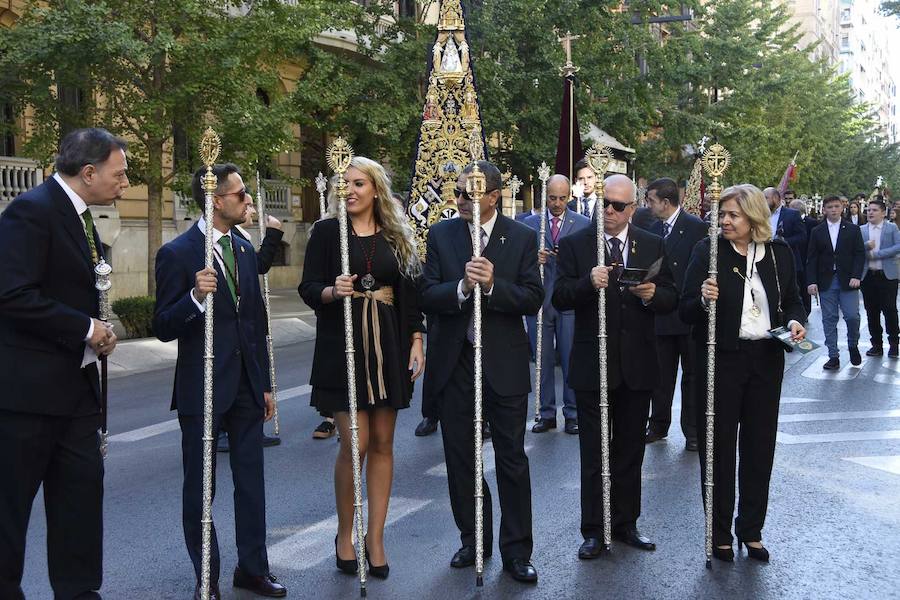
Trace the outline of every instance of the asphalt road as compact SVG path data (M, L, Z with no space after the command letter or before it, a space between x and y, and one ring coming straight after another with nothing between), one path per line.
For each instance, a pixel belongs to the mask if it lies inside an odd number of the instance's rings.
M613 553L597 561L578 562L579 528L578 439L560 432L525 435L532 476L535 549L533 559L541 579L537 586L523 586L502 573L498 551L486 564L485 588L474 588L474 569L452 570L447 563L460 542L450 512L440 435L417 439L412 432L420 417L418 389L411 409L402 412L397 422L395 479L386 536L391 578L369 582L369 598L839 598L897 598L900 587L900 501L900 360L866 359L861 368L844 367L837 375L822 375L823 350L804 356L789 355L765 540L773 558L767 566L740 555L732 566L716 562L712 571L704 569L703 526L697 454L685 453L682 435L674 425L667 440L648 446L644 466L643 513L638 527L658 544L657 552L647 553L614 543ZM106 466L104 598L117 599L189 599L193 591L193 574L182 538L180 436L168 410L173 374L169 368L115 378L111 394L110 429L114 436ZM289 587L289 597L358 598L357 580L334 570L333 541L336 523L333 504L332 469L336 440L314 441L310 435L320 418L308 405L308 378L313 342L303 342L277 349L279 389L289 396L280 406L282 446L266 449L268 544L272 571ZM236 562L230 475L227 459L218 461L219 492L214 509L222 554L224 598L250 598L230 588L230 572ZM46 571L44 510L39 494L30 527L24 588L28 598L52 598ZM496 491L489 443L486 461L491 488Z

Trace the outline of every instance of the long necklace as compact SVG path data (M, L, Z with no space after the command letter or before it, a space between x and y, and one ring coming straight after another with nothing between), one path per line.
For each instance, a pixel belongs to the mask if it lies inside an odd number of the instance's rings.
M738 267L733 267L733 271L744 280L750 289L751 301L750 313L753 318L761 317L762 311L755 297L755 289L753 288L752 279L754 274L756 261L757 244L753 241L753 251L750 269L747 276L742 275Z
M377 226L372 236L370 236L371 241L370 248L367 248L351 223L351 229L356 240L362 252L366 262L366 274L361 278L360 283L365 290L370 290L375 284L375 279L372 273L373 262L376 248Z

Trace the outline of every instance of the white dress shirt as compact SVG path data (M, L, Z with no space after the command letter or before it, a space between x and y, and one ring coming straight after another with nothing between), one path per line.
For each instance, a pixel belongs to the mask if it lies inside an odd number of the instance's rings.
M223 273L227 273L218 244L220 239L224 236L230 238L232 232L224 233L213 227L213 239L214 257L220 268ZM205 313L205 303L199 302L194 295L194 288L192 288L189 293L192 301L201 313ZM196 225L205 238L206 228L205 218L201 216Z
M87 204L64 180L57 171L53 177L63 190L72 203L84 230L85 224L83 213L88 210ZM88 365L97 360L97 356L93 349L89 344L85 344L81 367L83 368ZM87 342L92 338L94 331L94 322L93 318L89 318L89 326L84 341Z
M664 237L667 238L674 228L677 219L681 212L681 208L679 205L670 217L663 222L668 225L668 231L666 231L666 227L663 228L664 233Z
M869 241L874 241L874 248L871 250L866 250L869 252L869 256L874 256L874 253L879 251L884 222L883 221L877 225L870 223L868 225ZM869 270L883 270L882 260L878 258L869 258Z
M828 230L832 245L833 251L836 251L836 247L839 233L841 225L841 221L834 223L827 221L828 225Z
M481 224L481 228L485 233L485 248L489 244L492 231L498 218L499 211L495 209L494 213L491 218ZM464 292L463 285L463 279L460 279L457 288L457 298L460 306L469 298L470 294ZM473 222L469 222L468 225L471 235L475 227ZM489 290L483 291L483 295L490 296L492 292L493 286Z
M781 212L782 206L779 206L775 211L771 212L770 220L770 224L773 238L777 235L777 228Z
M765 245L752 242L748 246L744 275L748 278L744 280L744 291L739 333L739 338L746 340L758 340L770 338L768 331L772 328L767 295L760 276L758 266L766 254ZM751 309L754 301L762 313L758 316L753 316ZM737 251L735 244L731 242L733 248Z

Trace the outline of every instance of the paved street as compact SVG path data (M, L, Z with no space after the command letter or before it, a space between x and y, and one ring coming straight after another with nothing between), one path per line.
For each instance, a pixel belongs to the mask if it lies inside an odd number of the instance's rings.
M541 579L536 587L525 587L503 575L497 550L487 563L484 589L476 591L473 570L453 571L447 563L460 544L449 506L440 435L417 439L412 432L419 419L419 386L411 409L401 412L397 425L395 482L386 536L391 578L369 582L370 599L442 598L896 598L900 580L896 562L900 547L900 360L866 358L860 368L850 367L845 352L842 371L832 376L821 371L822 349L805 356L789 355L765 540L773 561L766 566L739 555L733 566L715 561L712 571L704 569L703 526L697 455L684 452L682 434L674 426L667 441L649 445L645 459L643 513L638 527L658 544L658 551L649 554L614 543L612 554L594 562L578 562L579 529L578 438L559 432L525 436L532 475L535 546L534 561ZM189 599L193 591L193 574L182 538L180 434L169 407L173 372L163 356L151 371L117 376L112 382L110 428L113 438L106 467L104 598L116 599ZM282 446L266 449L269 556L273 572L289 587L289 598L358 598L357 580L335 571L333 542L335 526L331 472L337 441L314 441L310 435L320 418L309 406L308 380L313 344L308 338L281 344L277 350ZM222 553L224 598L250 598L231 590L230 572L236 562L230 472L225 455L218 455L219 492L214 510ZM44 513L38 497L31 522L24 588L28 598L52 598L46 574ZM315 321L286 291L278 297L277 325L308 331ZM490 443L486 447L490 486L496 492ZM812 337L821 342L820 315L814 311ZM865 331L860 349L869 348Z

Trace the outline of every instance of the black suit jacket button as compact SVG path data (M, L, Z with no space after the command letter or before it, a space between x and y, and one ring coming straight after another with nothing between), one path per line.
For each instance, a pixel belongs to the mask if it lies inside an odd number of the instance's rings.
M240 349L235 349L234 352L235 356L240 356L241 354L241 353Z
M673 261L673 265L676 266L678 265L677 261Z

